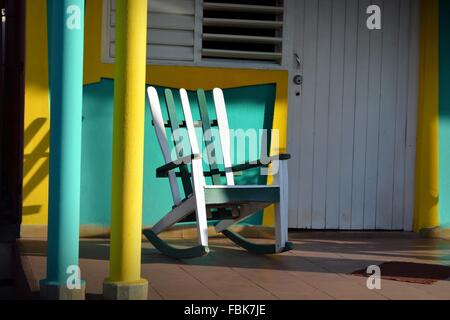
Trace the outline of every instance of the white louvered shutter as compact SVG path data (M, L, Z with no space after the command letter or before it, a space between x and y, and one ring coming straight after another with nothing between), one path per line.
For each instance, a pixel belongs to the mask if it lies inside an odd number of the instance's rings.
M215 58L260 61L269 61L277 63L281 63L282 53L282 37L284 12L283 1L275 0L231 0L229 1L205 0L203 7L203 35L202 58Z
M159 62L196 64L210 61L237 62L242 64L248 62L281 64L282 54L284 18L284 1L279 0L148 0L147 58L148 62ZM116 0L105 0L103 56L105 62L113 63L115 56L116 6Z
M194 61L194 39L195 17L195 0L148 0L148 19L147 42L147 60L180 61ZM109 16L108 53L110 60L114 59L115 55L115 32L116 24L115 17L116 15L115 0L109 0L108 12Z

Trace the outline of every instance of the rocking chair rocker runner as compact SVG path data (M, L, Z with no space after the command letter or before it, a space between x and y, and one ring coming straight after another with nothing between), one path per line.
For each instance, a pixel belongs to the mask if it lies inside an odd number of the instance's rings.
M198 257L208 253L208 219L219 221L215 226L216 231L220 232L238 245L251 252L263 254L274 254L290 250L294 247L288 240L287 209L288 189L287 161L290 155L282 155L269 158L271 162L280 161L278 172L274 175L274 185L235 185L233 172L240 172L257 167L268 166L260 162L243 164L232 167L231 163L229 127L223 93L221 89L214 89L213 94L217 121L211 121L208 111L205 93L202 89L196 90L201 120L194 122L186 89L179 90L185 121L179 121L175 107L173 92L169 89L165 90L164 95L169 121L164 121L157 91L154 87L148 87L148 94L155 130L166 164L156 170L157 177L167 177L169 181L174 205L172 210L150 229L145 229L143 233L154 246L163 253L174 258L183 259ZM272 245L253 243L229 229L233 225L260 211L271 204L275 204L275 231L276 243ZM220 171L215 161L208 159L210 171L204 172L200 150L196 135L195 127L202 127L204 132L210 131L212 126L218 126L225 171ZM184 249L173 247L157 236L176 223L189 220L196 221L199 245L191 248ZM183 148L173 135L179 128L186 128L191 149L191 154L182 156L175 160L172 159L165 127L172 129L172 136L177 155L183 154ZM180 177L186 198L182 200L176 177ZM210 149L215 147L213 141L205 139L205 146ZM211 177L213 185L206 185L205 177ZM221 176L225 176L227 184L221 185Z

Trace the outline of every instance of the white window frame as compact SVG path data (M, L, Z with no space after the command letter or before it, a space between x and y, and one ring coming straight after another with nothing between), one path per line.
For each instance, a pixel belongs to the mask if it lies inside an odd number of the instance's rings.
M210 67L239 68L273 70L287 70L292 67L294 62L293 51L293 36L292 22L294 17L292 8L293 0L284 0L284 18L282 49L282 57L281 64L270 62L235 60L232 61L225 59L202 58L201 47L202 49L202 29L203 7L203 0L195 0L195 19L194 42L194 62L185 61L161 60L157 60L147 59L147 65L170 66L187 66ZM113 64L115 59L110 56L109 47L110 32L109 28L110 24L110 0L103 0L102 29L102 39L101 62L105 64Z

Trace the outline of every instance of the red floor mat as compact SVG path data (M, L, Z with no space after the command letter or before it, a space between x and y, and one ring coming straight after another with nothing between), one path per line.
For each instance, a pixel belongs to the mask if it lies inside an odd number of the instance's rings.
M379 266L381 270L381 278L383 279L396 281L430 285L440 280L446 280L450 278L450 267L446 266L429 264L421 264L405 262L387 262L380 265ZM369 276L366 269L358 270L351 273L353 275L367 277Z

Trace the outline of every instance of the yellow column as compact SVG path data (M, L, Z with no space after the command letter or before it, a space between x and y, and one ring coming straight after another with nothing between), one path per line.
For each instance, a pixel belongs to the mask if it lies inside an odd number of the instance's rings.
M424 228L430 228L438 226L438 207L439 197L438 164L439 102L439 0L422 0L421 15L422 15L421 36L420 86L419 99L417 143L416 186L414 225L415 231L419 231Z
M111 247L110 252L110 274L104 284L104 296L108 299L147 299L147 280L140 278L141 268L142 195L143 187L144 129L145 95L147 20L147 0L116 0L116 54L114 96L113 170L112 197Z

